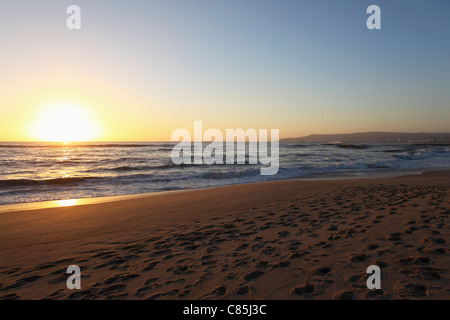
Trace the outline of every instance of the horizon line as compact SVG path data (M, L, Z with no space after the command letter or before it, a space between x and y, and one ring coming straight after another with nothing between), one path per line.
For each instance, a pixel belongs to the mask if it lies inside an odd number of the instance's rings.
M47 143L62 144L85 143L151 143L177 143L182 141L160 140L95 140L73 141L57 141L35 140L0 140L0 143ZM307 135L293 137L279 138L278 141L284 140L295 139L303 138L315 135L352 135L372 133L395 134L450 134L450 131L438 132L406 132L384 131L359 131L361 132L343 133L315 133ZM191 139L190 142L197 142ZM208 141L202 141L205 142L210 142Z

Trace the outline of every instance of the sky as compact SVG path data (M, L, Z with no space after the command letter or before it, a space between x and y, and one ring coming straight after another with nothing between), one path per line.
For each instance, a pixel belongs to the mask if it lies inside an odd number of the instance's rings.
M0 8L0 141L30 141L43 139L35 128L52 127L53 122L60 122L54 131L70 127L85 131L88 122L95 127L96 134L85 138L100 141L169 141L173 130L184 128L192 131L195 119L203 121L203 128L280 129L280 138L305 136L310 134L376 131L407 132L450 132L450 2L446 0L419 1L407 0L185 0L105 1L95 0L45 1L1 0ZM69 30L66 26L67 6L77 4L81 10L81 30ZM381 30L368 30L366 8L373 3L381 8ZM82 113L48 116L50 110L69 105L82 109Z

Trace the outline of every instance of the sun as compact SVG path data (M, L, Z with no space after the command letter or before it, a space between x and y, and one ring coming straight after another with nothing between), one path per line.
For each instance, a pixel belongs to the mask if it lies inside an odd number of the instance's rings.
M86 109L76 104L70 103L55 103L45 108L31 128L32 134L37 140L42 141L60 142L89 141L95 139L98 135L99 131L99 127L97 123L93 121Z

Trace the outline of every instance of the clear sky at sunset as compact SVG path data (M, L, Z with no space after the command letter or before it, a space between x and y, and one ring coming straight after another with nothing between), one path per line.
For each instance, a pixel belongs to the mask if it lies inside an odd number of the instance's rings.
M85 117L96 126L95 140L132 141L170 140L171 132L178 128L193 129L194 120L202 120L205 128L279 128L281 138L320 133L343 133L369 131L428 132L450 132L450 1L320 0L210 0L106 1L94 0L46 1L16 0L0 2L0 141L23 141L39 139L33 132L38 118L46 126L52 126L53 117L46 115L49 107L78 106L83 110L83 115L72 116L68 114L66 121L76 126L78 117ZM381 30L368 30L366 26L366 9L371 3L381 7ZM68 30L66 26L66 8L73 3L81 8L81 30Z

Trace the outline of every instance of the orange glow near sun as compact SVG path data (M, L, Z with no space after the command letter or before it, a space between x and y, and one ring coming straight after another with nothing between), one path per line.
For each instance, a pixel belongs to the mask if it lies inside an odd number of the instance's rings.
M99 130L98 124L94 122L89 114L85 109L78 105L70 103L56 103L45 108L32 126L31 131L32 135L39 141L65 142L82 141L89 141L94 139L98 136Z

